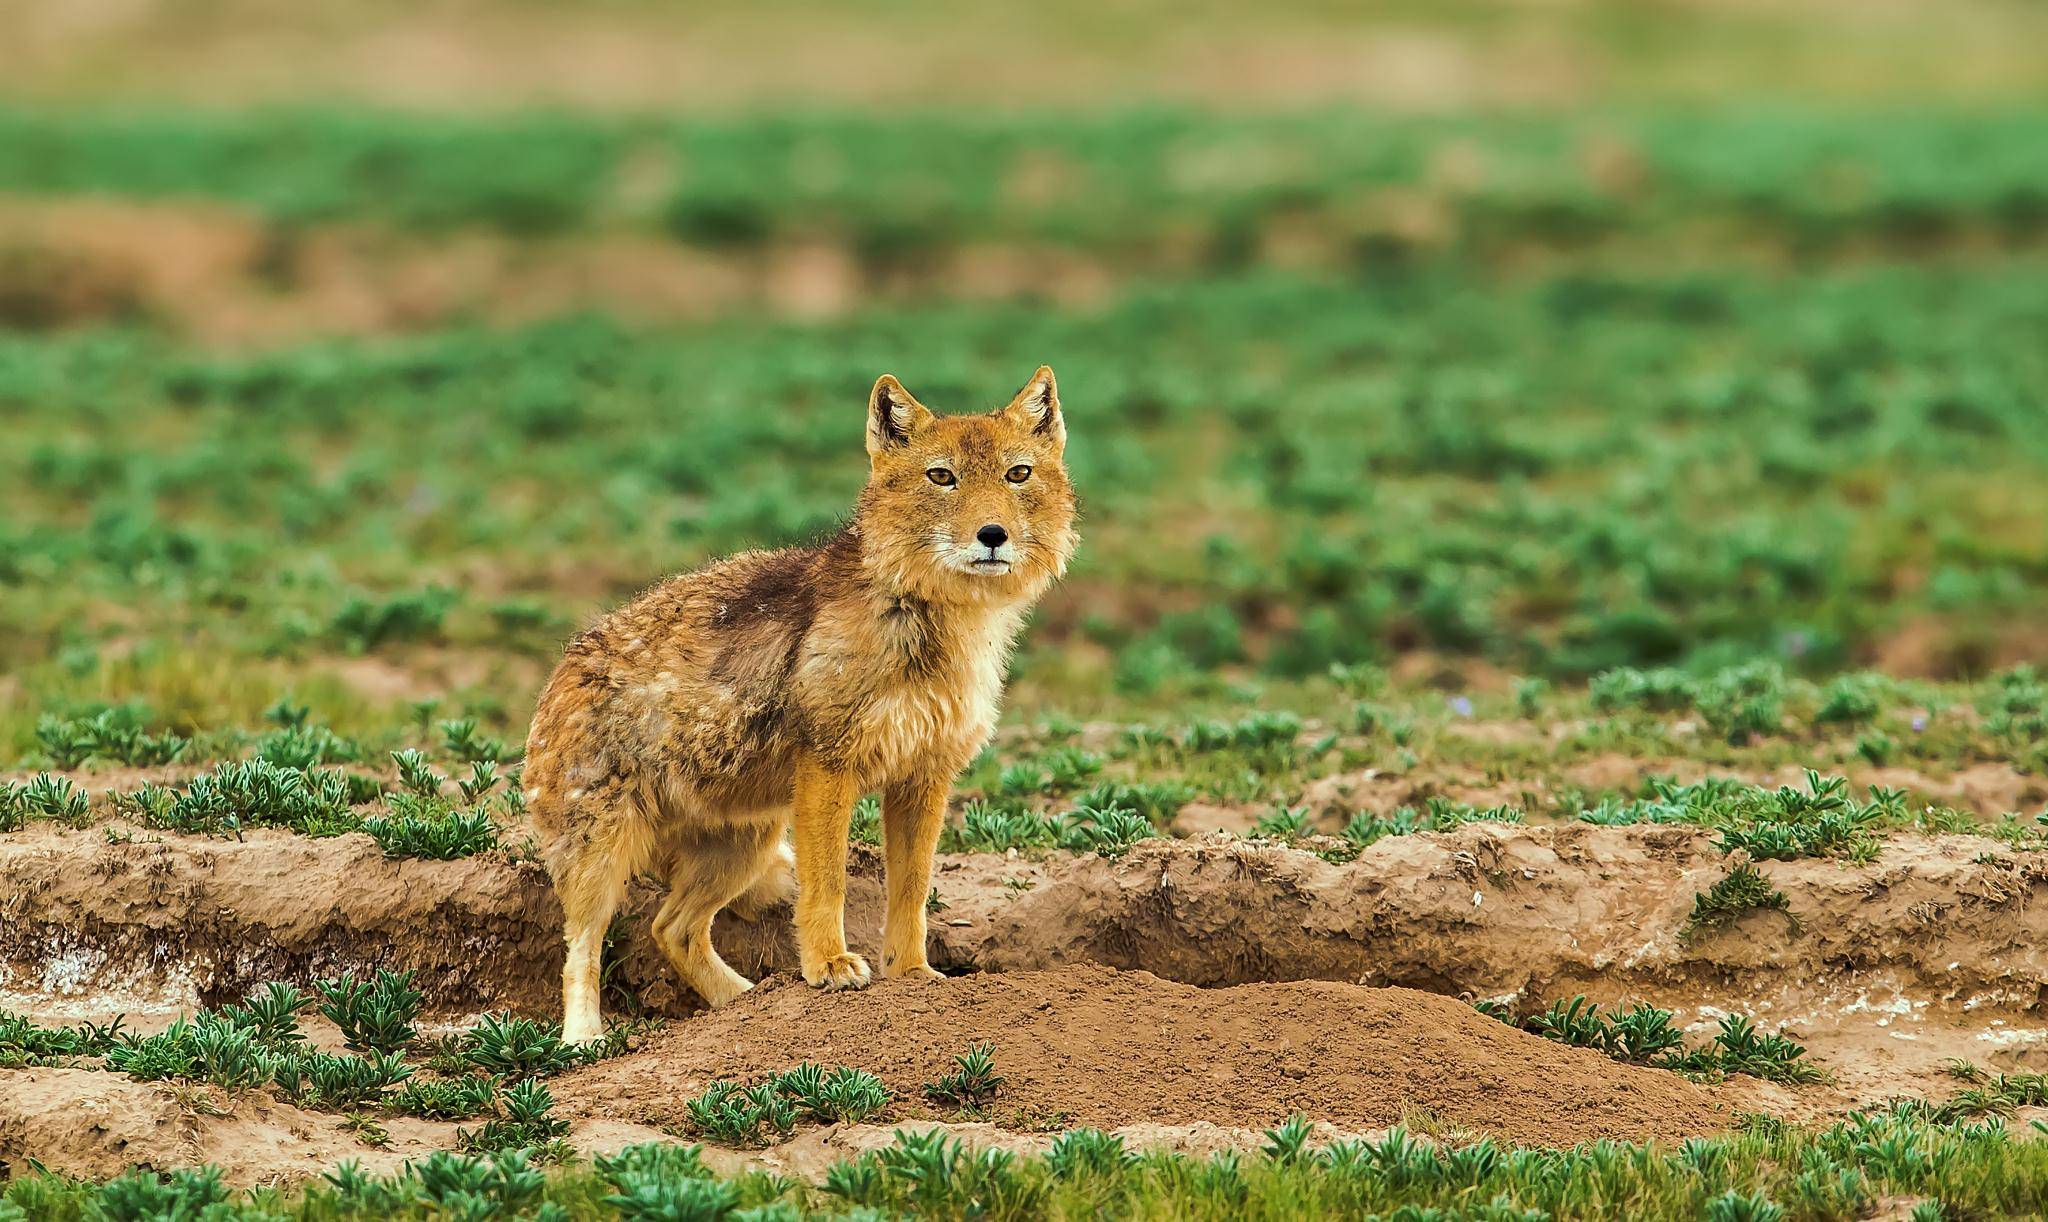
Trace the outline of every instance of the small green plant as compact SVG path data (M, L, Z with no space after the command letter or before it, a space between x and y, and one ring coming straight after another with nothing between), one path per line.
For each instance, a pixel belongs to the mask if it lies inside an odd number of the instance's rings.
M394 642L429 640L440 637L448 614L459 598L454 591L434 585L421 591L380 600L359 596L350 597L336 612L328 624L331 637L351 652L364 653Z
M120 1017L105 1025L87 1023L72 1027L45 1028L40 1026L25 1016L0 1009L0 1066L9 1067L43 1063L61 1064L70 1058L103 1054L122 1037Z
M496 763L489 759L480 759L473 762L470 776L457 782L464 802L474 805L495 788L500 779Z
M733 1211L738 1202L738 1188L731 1183L707 1178L686 1178L680 1179L629 1174L616 1182L612 1193L602 1198L602 1203L612 1208L625 1222L690 1222L743 1216ZM762 1208L744 1211L745 1216L764 1219L781 1218L781 1214Z
M1718 831L1723 852L1745 851L1753 860L1787 860L1808 857L1866 854L1877 846L1872 829L1925 822L1908 817L1900 791L1872 787L1868 801L1860 802L1848 795L1846 779L1824 777L1809 768L1805 787L1764 788L1719 777L1682 785L1661 778L1649 781L1649 797L1627 802L1606 802L1579 813L1579 820L1613 826L1640 823L1688 823Z
M890 1093L878 1077L851 1067L841 1066L828 1071L818 1065L807 1063L778 1076L777 1087L813 1119L823 1123L856 1123L883 1110L890 1101Z
M148 1036L124 1034L105 1051L108 1067L142 1081L192 1077L196 1062L192 1023L181 1015L170 1023L164 1031Z
M288 1096L305 1106L344 1110L381 1106L387 1097L387 1091L410 1077L414 1070L396 1053L377 1053L366 1056L287 1052L268 1057L266 1063L271 1081Z
M493 1075L474 1074L467 1077L427 1081L411 1079L385 1098L384 1105L389 1112L434 1120L464 1120L473 1119L493 1110L501 1080Z
M389 1145L390 1137L388 1129L375 1117L359 1112L348 1112L339 1126L343 1131L353 1134L362 1144L374 1147Z
M1051 788L1052 778L1044 769L1032 763L1021 762L1004 767L999 774L993 792L1000 797L1023 798L1037 795Z
M551 1159L563 1153L555 1148L571 1125L553 1114L554 1099L547 1086L537 1079L529 1079L505 1089L499 1097L503 1114L490 1120L476 1130L458 1130L458 1142L467 1152L482 1153L521 1149L546 1151Z
M1263 1156L1273 1162L1288 1164L1299 1162L1307 1156L1307 1143L1312 1131L1312 1125L1306 1116L1295 1114L1281 1125L1264 1131Z
M442 721L439 726L447 752L462 762L474 765L484 763L494 764L510 758L511 754L504 743L481 733L474 717Z
M956 827L950 826L941 831L941 849L950 852L1001 852L1011 849L1047 848L1054 845L1058 839L1059 827L1056 821L1028 810L1002 809L977 800L968 802L963 810L960 824Z
M1293 840L1308 835L1311 830L1308 807L1291 808L1279 806L1257 820L1251 830L1252 837L1264 839Z
M1687 1050L1670 1012L1642 1003L1607 1014L1583 995L1556 1001L1545 1011L1519 1023L1506 1005L1484 1000L1474 1003L1475 1008L1495 1019L1568 1044L1597 1049L1617 1059L1695 1074L1739 1073L1792 1084L1825 1080L1825 1072L1804 1059L1805 1049L1781 1034L1762 1034L1745 1015L1724 1015L1714 1040L1704 1047Z
M1402 807L1386 815L1365 811L1355 812L1339 833L1343 838L1362 848L1370 845L1385 837L1407 835L1423 829L1422 817L1414 808Z
M1823 1081L1827 1075L1805 1059L1805 1048L1778 1033L1766 1034L1759 1031L1748 1016L1732 1014L1723 1016L1714 1039L1717 1066L1724 1071L1742 1073L1772 1081L1795 1084Z
M188 739L168 731L152 735L143 729L140 717L131 709L111 708L87 718L68 718L46 715L38 720L34 734L39 747L60 770L72 770L95 758L137 767L153 767L172 763L182 756L190 744Z
M1820 704L1814 718L1818 723L1852 725L1866 723L1877 717L1892 688L1891 681L1884 676L1871 674L1850 674L1836 677L1822 691Z
M686 1107L692 1129L711 1139L732 1146L763 1145L787 1135L794 1130L797 1117L796 1102L782 1090L779 1081L771 1080L747 1089L727 1080L714 1081L703 1093L687 1102Z
M230 1193L218 1168L205 1167L196 1169L178 1169L161 1178L152 1170L136 1169L108 1182L94 1195L92 1216L114 1222L173 1222L214 1217L216 1209L224 1209Z
M1602 1038L1602 1048L1616 1059L1639 1063L1653 1063L1683 1046L1683 1035L1672 1023L1673 1013L1641 1002L1631 1007L1614 1012L1608 1020L1608 1028Z
M1770 910L1785 912L1792 920L1793 930L1798 930L1797 918L1791 916L1788 899L1753 864L1741 863L1706 892L1696 895L1693 909L1680 931L1681 940L1691 939L1703 931L1720 928L1753 911Z
M979 1111L995 1098L1005 1079L995 1072L993 1044L981 1043L971 1046L965 1053L954 1056L954 1069L922 1087L924 1096L935 1103L955 1107L965 1111Z
M379 971L372 981L357 981L352 974L316 982L315 989L321 995L320 1012L342 1030L350 1048L396 1053L411 1043L417 1033L412 1023L419 1017L423 997L412 985L413 972Z
M880 801L872 795L866 795L855 802L849 826L849 838L851 842L873 846L880 846L882 838Z
M83 826L89 812L89 797L85 790L69 779L40 772L26 781L0 781L0 831L19 830L30 819L48 819L79 827Z
M1137 1155L1126 1148L1122 1137L1091 1128L1064 1131L1054 1140L1045 1157L1049 1168L1057 1178L1070 1179L1085 1175L1109 1175L1123 1170L1137 1161Z
M200 1021L193 1029L191 1043L196 1075L229 1091L245 1090L262 1082L268 1075L259 1051L261 1046L253 1039L251 1030L226 1021Z
M500 847L500 832L488 812L481 808L465 812L435 809L433 803L422 803L416 808L401 809L400 802L410 795L395 795L393 816L372 816L362 820L360 829L375 839L388 857L453 860Z
M1405 835L1423 831L1448 831L1473 823L1523 823L1526 817L1519 809L1505 805L1481 808L1433 795L1426 799L1422 808L1402 807L1384 815L1366 811L1356 812L1339 833L1343 838L1362 848L1389 836Z
M508 1014L488 1013L465 1035L462 1056L472 1067L514 1081L557 1073L582 1062L577 1050L564 1043L557 1028Z
M1103 808L1080 807L1061 818L1056 842L1058 847L1078 852L1092 852L1109 857L1119 856L1137 841L1157 835L1157 831L1150 822L1134 812L1115 807Z
M272 981L250 997L240 1006L226 1006L221 1013L231 1022L248 1028L257 1043L272 1050L289 1049L303 1042L305 1037L299 1028L299 1017L310 1004L310 999L293 984Z
M360 822L351 809L355 796L350 780L338 770L286 768L260 759L221 762L209 773L192 778L183 789L149 784L121 799L144 823L163 830L212 835L238 835L244 827L283 826L310 836L331 836L354 830Z
M539 1216L534 1208L546 1185L545 1174L532 1164L532 1152L524 1149L500 1149L486 1156L436 1151L409 1167L410 1184L402 1184L406 1204L425 1203L436 1217L484 1219Z
M398 771L401 784L410 792L422 798L439 798L448 779L437 770L423 753L415 749L408 748L391 752L391 758Z
M1609 1029L1597 1006L1582 995L1577 995L1566 1001L1557 1001L1544 1013L1534 1016L1528 1021L1528 1028L1536 1033L1563 1043L1586 1047L1605 1048L1609 1039Z
M1131 810L1141 815L1156 826L1165 826L1193 795L1191 787L1176 781L1126 781L1104 780L1096 783L1075 797L1076 805L1100 809L1115 807Z
M256 744L256 758L283 768L302 770L329 763L357 761L363 753L358 745L337 735L327 727L302 721L289 724L260 737Z
M1040 756L1039 762L1045 770L1047 786L1056 793L1068 792L1081 788L1102 770L1104 762L1100 756L1076 747L1059 747Z

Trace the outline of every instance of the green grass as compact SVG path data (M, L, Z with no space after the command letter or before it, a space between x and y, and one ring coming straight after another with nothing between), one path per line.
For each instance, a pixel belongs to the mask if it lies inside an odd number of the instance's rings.
M651 333L588 317L503 333L458 331L385 342L319 342L253 355L203 354L148 334L110 332L0 339L0 408L17 443L0 457L0 658L26 686L0 733L28 751L38 717L140 702L162 732L188 735L288 692L275 675L323 675L365 649L402 669L439 656L483 658L468 695L493 732L511 731L561 636L502 618L498 588L530 588L566 624L663 573L731 550L808 537L843 514L864 472L856 420L862 387L886 364L943 407L975 407L1005 390L1032 353L1058 354L1075 426L1071 462L1090 511L1072 592L1053 595L1020 663L1022 676L1096 699L1170 701L1228 674L1302 677L1420 647L1569 679L1625 666L1745 674L1751 686L1688 693L1718 733L1769 732L1773 675L1841 670L1909 621L1933 626L1937 665L1969 670L2037 616L2048 553L2015 523L2040 518L2045 452L2029 413L2048 385L2048 277L2020 263L1831 271L1788 279L1735 273L1575 273L1504 285L1435 270L1339 285L1271 277L1133 293L1089 315L988 305L878 312L856 321L799 327L750 321ZM1158 606L1227 607L1241 638L1226 652ZM597 593L548 592L548 568L567 555L600 557ZM490 578L404 615L456 564ZM191 674L200 663L262 685L245 696ZM1088 599L1083 592L1141 587L1144 603ZM129 613L153 626L127 643Z
M1083 1130L1064 1134L1045 1157L969 1150L942 1135L900 1132L894 1144L833 1165L815 1184L757 1172L726 1179L711 1174L694 1147L647 1145L547 1173L522 1152L430 1156L396 1177L375 1177L347 1163L301 1193L232 1193L210 1171L138 1172L99 1187L31 1173L0 1189L0 1211L59 1222L88 1217L191 1216L210 1206L209 1218L353 1219L503 1215L593 1219L837 1216L982 1216L1001 1219L1142 1217L1282 1219L1309 1216L1531 1220L1554 1218L1692 1219L1831 1218L1863 1215L1883 1200L1931 1201L1942 1217L2012 1217L2048 1209L2048 1140L1995 1123L1941 1121L1927 1105L1904 1104L1812 1130L1758 1118L1737 1134L1668 1146L1600 1142L1565 1150L1509 1147L1487 1140L1438 1147L1397 1127L1381 1139L1308 1146L1304 1129L1290 1123L1268 1132L1263 1154L1206 1157L1128 1152L1115 1139Z

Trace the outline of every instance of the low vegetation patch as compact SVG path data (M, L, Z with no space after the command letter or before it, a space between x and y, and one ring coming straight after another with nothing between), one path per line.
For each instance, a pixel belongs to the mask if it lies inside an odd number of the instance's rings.
M1793 1085L1825 1080L1825 1072L1805 1058L1806 1048L1778 1033L1762 1033L1746 1015L1723 1015L1710 1042L1688 1049L1683 1033L1674 1026L1672 1012L1642 1003L1608 1012L1580 994L1567 1000L1554 1001L1547 1010L1522 1018L1500 1003L1480 1001L1476 1008L1498 1020L1560 1042L1599 1050L1619 1060L1696 1075L1739 1073Z
M883 1111L893 1098L878 1077L843 1065L829 1070L808 1062L749 1087L722 1078L686 1104L691 1131L724 1145L751 1146L771 1144L791 1134L801 1118L825 1124L861 1122Z
M1115 1136L1084 1129L1065 1133L1040 1157L972 1149L941 1131L900 1130L892 1144L831 1165L814 1183L758 1172L720 1179L691 1145L647 1144L548 1171L543 1152L435 1153L392 1176L374 1176L347 1162L298 1193L231 1191L214 1170L138 1171L98 1186L33 1171L0 1188L0 1214L40 1219L205 1217L210 1222L354 1218L583 1217L643 1220L927 1215L1024 1221L1048 1217L1222 1217L1269 1219L1326 1216L1525 1222L1591 1216L1726 1222L1867 1216L1884 1201L1917 1200L1915 1218L2021 1216L2038 1210L2048 1173L2048 1132L2017 1133L2000 1122L1944 1119L1926 1104L1906 1103L1807 1130L1757 1116L1729 1136L1666 1145L1601 1142L1565 1149L1508 1146L1489 1140L1435 1143L1398 1126L1379 1138L1310 1145L1306 1120L1297 1118L1266 1132L1261 1153L1206 1156L1131 1151Z

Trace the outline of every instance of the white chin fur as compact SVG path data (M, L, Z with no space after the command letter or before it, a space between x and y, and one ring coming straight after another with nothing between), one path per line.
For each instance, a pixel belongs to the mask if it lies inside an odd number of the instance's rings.
M1007 545L996 550L992 559L988 549L949 547L941 550L941 560L945 567L967 575L984 577L1006 575L1014 571L1016 558L1012 546Z

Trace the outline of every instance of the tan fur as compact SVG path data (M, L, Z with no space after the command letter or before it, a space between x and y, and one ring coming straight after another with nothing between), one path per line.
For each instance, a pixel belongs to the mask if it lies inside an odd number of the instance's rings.
M574 639L541 696L529 736L523 784L565 914L564 1036L580 1042L601 1034L597 991L603 935L633 874L654 870L670 884L652 932L680 976L712 1006L724 1006L752 985L721 960L710 940L711 921L724 906L755 914L796 893L795 920L804 978L820 988L864 987L871 967L846 947L842 915L851 806L863 792L882 792L887 894L883 974L927 976L925 907L932 857L953 778L992 734L1008 655L1028 608L1062 573L1076 545L1074 497L1063 467L1064 422L1051 369L1042 367L1006 408L984 415L936 417L886 375L871 391L868 419L869 480L846 529L820 546L744 553L662 582ZM998 549L976 539L984 525L1000 525L1011 538ZM933 481L931 470L950 472L951 486Z

